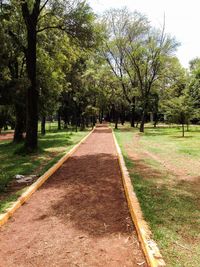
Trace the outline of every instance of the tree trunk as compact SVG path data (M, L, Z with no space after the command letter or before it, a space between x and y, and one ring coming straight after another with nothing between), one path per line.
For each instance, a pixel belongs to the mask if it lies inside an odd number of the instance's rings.
M118 111L117 112L115 108L115 129L118 129L118 122L119 118Z
M23 141L23 134L25 126L24 109L22 106L16 104L15 107L16 120L15 127L13 142L15 143L19 143L19 142Z
M182 137L186 136L185 135L185 131L184 124L182 124Z
M82 114L81 116L81 120L80 129L82 132L85 128L85 118Z
M132 101L133 101L131 105L131 127L135 127L135 97L133 97Z
M38 142L38 93L36 83L36 31L37 30L33 29L28 31L28 47L26 61L28 72L28 76L31 83L30 87L28 88L27 99L27 109L26 128L26 139L25 146L27 150L31 152L37 149Z
M57 118L58 120L58 130L61 130L61 121L60 110L58 110Z
M6 124L5 123L4 128L5 131L8 130L8 125Z
M140 132L144 132L144 126L146 119L146 108L144 108L142 114L140 126Z
M123 104L121 106L120 119L122 125L124 125L125 121L125 112Z
M135 111L132 106L131 111L131 127L135 127Z
M187 133L189 130L189 122L187 122Z
M143 109L142 114L140 126L140 132L144 132L144 126L146 119L147 109L147 105L148 101L146 100L143 105Z
M42 116L41 123L41 134L44 136L46 133L45 125L46 123L46 117L44 116Z
M28 5L27 1L22 1L21 5L23 17L26 25L27 33L27 47L25 55L26 55L26 62L27 74L30 81L30 85L27 91L26 104L26 134L25 147L27 152L32 152L36 150L38 145L38 93L36 79L36 55L37 33L37 29L36 31L38 18L40 11L40 0L35 0L33 8L31 14Z
M101 124L103 121L104 115L104 111L102 107L101 112Z
M154 128L156 128L158 121L159 115L158 117L159 105L159 97L156 93L155 95L155 104L154 102L155 107L154 108L155 110L153 115L154 119Z

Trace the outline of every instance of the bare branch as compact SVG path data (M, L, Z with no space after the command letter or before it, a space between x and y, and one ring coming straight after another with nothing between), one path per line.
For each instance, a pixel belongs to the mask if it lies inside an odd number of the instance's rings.
M39 11L40 14L45 7L49 1L50 0L46 0L42 6L41 7Z

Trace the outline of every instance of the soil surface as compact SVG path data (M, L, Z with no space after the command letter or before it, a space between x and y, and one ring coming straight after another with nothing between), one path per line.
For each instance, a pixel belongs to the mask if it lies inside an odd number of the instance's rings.
M134 164L134 169L148 179L148 177L156 177L161 178L164 174L160 171L147 165L144 159L152 159L156 162L160 163L162 166L162 171L165 171L175 179L175 182L179 181L182 182L187 182L194 186L196 190L200 192L200 175L197 175L191 174L193 169L197 174L196 170L200 170L200 162L194 161L189 158L184 157L179 154L177 158L178 160L178 164L174 159L174 163L171 159L172 157L169 155L157 155L144 149L140 143L140 135L136 134L132 140L131 144L126 144L125 147L129 157L133 160Z
M0 134L0 141L8 140L12 140L13 138L13 133L7 133L5 134Z
M121 175L112 134L110 129L103 127L98 127L73 155L70 159L66 161L60 169L32 196L30 200L19 209L9 221L9 222L0 229L0 267L25 266L42 266L71 267L79 266L84 267L89 266L93 267L100 266L122 267L126 266L130 266L134 267L138 266L147 267L143 254L138 241L134 227L131 220L121 181Z

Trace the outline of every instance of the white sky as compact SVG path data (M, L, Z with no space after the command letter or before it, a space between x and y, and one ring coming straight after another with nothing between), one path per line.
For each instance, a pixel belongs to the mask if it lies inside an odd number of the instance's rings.
M164 13L165 15L165 30L173 36L175 36L177 41L181 43L181 45L176 53L181 63L184 67L188 67L188 62L195 57L200 57L200 0L89 0L90 6L94 9L95 13L100 13L107 9L111 7L117 8L121 7L126 6L132 11L136 10L146 15L151 22L152 26L161 27L163 23Z

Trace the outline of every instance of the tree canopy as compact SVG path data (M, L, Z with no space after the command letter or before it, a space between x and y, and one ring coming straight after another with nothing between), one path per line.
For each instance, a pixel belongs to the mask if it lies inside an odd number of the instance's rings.
M191 122L199 123L200 92L199 88L200 62L198 58L191 60L189 70L185 70L174 55L179 44L176 40L165 32L165 21L161 28L157 29L151 25L147 17L136 11L131 13L127 8L107 10L101 17L94 14L87 1L59 0L2 0L0 10L0 35L1 39L0 48L0 105L1 127L11 124L15 129L14 142L21 142L25 138L25 150L31 152L37 149L38 121L42 121L42 133L45 134L45 119L58 118L58 128L61 128L61 121L66 128L70 124L77 128L83 128L97 121L102 122L103 119L114 122L116 129L119 121L123 124L126 120L130 121L132 128L140 124L140 132L144 131L145 122L153 119L155 127L159 120L184 124Z

